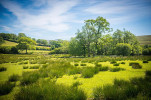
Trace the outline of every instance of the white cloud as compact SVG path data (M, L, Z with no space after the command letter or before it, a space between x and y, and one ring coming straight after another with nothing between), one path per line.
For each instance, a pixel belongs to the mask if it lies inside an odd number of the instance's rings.
M10 27L6 26L0 26L2 27L4 31L11 32L12 32L12 29Z
M47 6L41 9L35 10L31 10L31 8L27 9L26 7L26 9L22 7L18 4L16 2L10 1L6 1L2 2L2 5L6 8L16 16L20 24L19 26L22 26L23 31L24 30L29 29L27 30L40 29L55 32L62 32L68 30L70 28L67 22L70 22L69 19L71 20L73 16L74 15L67 12L71 9L71 8L77 4L77 1L64 0L62 1L54 0L53 2L49 0L39 0L33 3L34 6L41 6L43 5ZM42 5L37 5L40 3ZM33 11L35 12L32 12Z

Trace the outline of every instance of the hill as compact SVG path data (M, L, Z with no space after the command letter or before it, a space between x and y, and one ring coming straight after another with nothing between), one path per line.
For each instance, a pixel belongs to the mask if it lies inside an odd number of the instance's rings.
M137 36L137 38L141 45L151 45L151 35L146 35L142 36Z
M2 44L0 45L3 46L16 46L18 43L13 42L5 40L3 41L6 41ZM50 49L50 47L44 46L37 46L35 47L42 48L48 50Z

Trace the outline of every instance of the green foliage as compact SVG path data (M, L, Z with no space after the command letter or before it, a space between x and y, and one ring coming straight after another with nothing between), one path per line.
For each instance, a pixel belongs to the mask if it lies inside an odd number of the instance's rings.
M58 85L54 83L49 80L47 81L43 80L39 82L32 85L31 85L24 87L21 88L20 92L15 95L15 100L40 100L38 99L43 100L86 100L86 96L84 92L83 91L76 88L64 86L65 85Z
M119 63L115 63L112 65L116 66L119 66Z
M79 66L79 64L77 63L75 63L74 66Z
M131 52L132 48L130 44L124 43L118 43L116 46L116 54L119 55L127 56L131 54Z
M8 69L5 67L0 67L0 72L5 71Z
M103 66L105 67L99 67L99 71L106 71L110 68L107 66Z
M1 46L0 49L0 53L7 54L18 54L18 49L15 47L3 46Z
M81 63L80 66L86 66L86 64L85 63Z
M19 80L19 75L15 74L12 75L8 77L10 78L8 78L9 82L15 82Z
M5 82L4 83L0 83L0 96L3 95L5 95L11 92L15 85L15 83Z
M98 62L96 62L95 65L95 67L102 67L102 64L98 64Z
M132 68L137 69L141 69L142 67L139 63L135 63L131 62L130 61L129 66L132 66Z
M30 66L30 69L39 69L40 66L38 65L34 65L36 66Z
M82 72L82 76L85 78L89 78L93 77L93 75L99 72L99 68L95 67L94 68L92 67L85 67L87 68L83 68Z
M109 62L112 64L117 63L114 59L113 61Z
M72 87L77 87L82 84L78 81L77 81L73 83Z
M121 64L125 64L125 62L121 62Z
M39 45L42 45L47 46L48 45L48 41L43 39L39 39L35 42L39 43Z
M22 77L23 78L19 81L22 82L19 84L23 85L26 85L34 83L40 78L40 73L37 71L33 71L35 72L23 72Z
M116 68L110 68L110 71L113 72L117 72L121 70L125 70L125 69L118 67L114 67Z
M144 48L142 54L145 55L151 55L151 48Z
M23 69L28 69L28 66L23 66Z
M3 38L0 36L0 45L5 42Z
M148 61L146 60L144 60L143 63L148 63Z
M26 50L26 54L27 53L27 49L29 49L32 45L36 45L36 42L33 40L27 37L21 37L20 39L19 37L18 43L20 44L17 45L18 49L25 50Z

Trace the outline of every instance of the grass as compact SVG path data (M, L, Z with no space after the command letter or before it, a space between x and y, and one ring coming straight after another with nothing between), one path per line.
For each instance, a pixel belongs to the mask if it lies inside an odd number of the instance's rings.
M5 71L8 69L5 67L0 67L0 72Z
M15 74L11 75L8 79L9 82L15 82L19 80L19 76L20 75Z
M102 87L108 84L112 86L114 84L118 84L119 87L121 83L122 84L125 84L121 82L114 82L115 78L119 80L128 81L133 78L137 78L141 77L145 79L146 80L150 80L149 76L150 71L146 72L148 76L145 76L145 71L147 70L151 70L151 66L150 68L151 63L149 60L147 64L142 62L149 59L145 56L141 57L118 57L114 58L106 57L82 58L55 58L51 56L47 55L23 55L19 54L21 55L2 55L1 54L0 59L2 58L2 64L0 64L2 66L7 68L7 70L3 72L0 72L0 82L3 82L8 80L10 75L17 74L20 76L20 80L16 82L17 86L15 86L15 87L12 92L5 96L0 96L0 99L5 98L5 100L7 100L7 97L12 98L14 98L14 94L18 95L15 88L17 88L20 90L23 86L23 88L31 86L33 86L34 84L33 91L38 92L42 90L38 89L34 89L36 83L37 84L41 86L42 85L41 81L39 84L39 81L43 80L48 80L53 82L53 84L58 85L56 86L61 85L65 87L65 88L69 88L70 87L73 91L73 88L77 88L80 89L86 93L88 99L93 97L93 89L97 87ZM116 63L120 63L120 66L116 67L122 69L126 69L121 71L111 72L110 69L112 69L116 68L113 64L109 63L114 60ZM141 69L134 69L128 65L132 62L134 63L138 63L143 66L142 67ZM74 66L75 62L73 61L78 61L75 63L80 65L82 60L85 62L89 62L90 61L92 63L83 63L87 65L84 67L78 66ZM32 69L28 68L23 70L23 66L35 66L38 65L41 67L38 69ZM30 63L24 64L17 64L20 62L26 62L26 61ZM97 63L101 66L96 67L94 62L99 62ZM42 93L35 93L34 96L44 94ZM143 91L142 90L143 86L142 88L141 84L139 90ZM148 83L145 82L146 86L149 86ZM139 82L138 80L133 82L134 83ZM44 90L43 92L48 89L42 88ZM144 87L146 91L148 91L148 89ZM128 86L133 89L133 86ZM31 62L36 62L33 64L29 62ZM125 62L125 64L121 64L123 62ZM47 92L45 92L45 95L47 95ZM147 92L146 92L141 92L146 94ZM132 98L136 98L135 96L133 97L132 95ZM31 93L32 89L29 93L33 94ZM129 91L133 91L131 90L126 90ZM126 94L129 95L129 92ZM142 95L140 94L139 98ZM3 60L4 58L7 60ZM13 60L13 63L9 63L12 62ZM90 77L89 75L90 72Z
M11 92L15 85L14 83L6 82L2 83L0 83L0 96L3 95L5 95Z
M5 40L3 41L6 41L2 44L0 45L3 46L14 46L18 45L18 43L12 42Z
M49 81L42 80L42 81L36 83L32 85L29 85L25 87L22 87L20 92L19 93L15 95L15 100L86 100L86 96L84 92L83 91L76 88L74 88L62 85L58 85L54 83L49 80Z
M139 63L135 63L131 62L130 61L129 66L132 66L132 68L137 69L141 69L142 67Z

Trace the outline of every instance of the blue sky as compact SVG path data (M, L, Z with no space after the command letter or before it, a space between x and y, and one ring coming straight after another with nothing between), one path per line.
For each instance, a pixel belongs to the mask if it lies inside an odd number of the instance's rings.
M28 36L37 38L50 40L59 39L64 39L68 40L72 37L74 37L76 32L77 32L77 29L81 29L81 28L84 24L84 20L91 19L95 19L99 16L101 16L107 19L110 23L111 28L113 28L113 32L110 33L113 33L117 29L121 29L121 31L124 27L125 29L130 31L134 34L138 36L143 35L151 35L151 0L0 0L0 32L10 33L14 33L16 34L20 33L24 33Z

